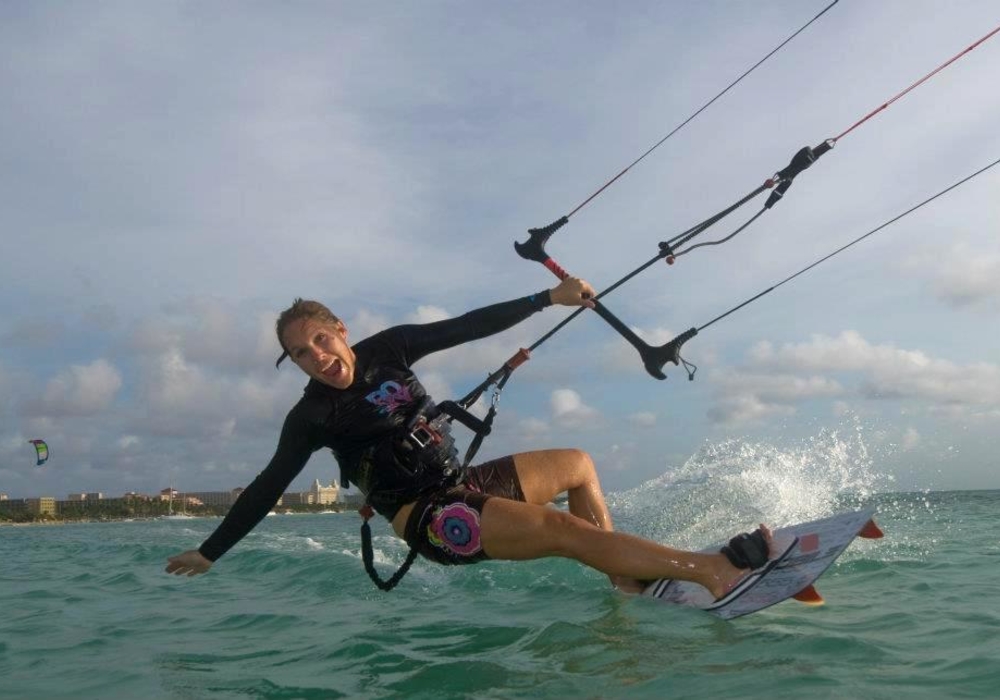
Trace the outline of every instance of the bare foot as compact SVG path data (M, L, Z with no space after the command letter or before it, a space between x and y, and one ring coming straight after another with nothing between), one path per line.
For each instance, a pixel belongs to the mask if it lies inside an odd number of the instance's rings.
M712 594L717 599L723 597L731 590L749 573L751 569L740 569L732 565L724 554L719 553L715 559L715 565L703 584ZM766 525L760 523L759 528L768 544L768 559L774 556L774 545L772 533Z

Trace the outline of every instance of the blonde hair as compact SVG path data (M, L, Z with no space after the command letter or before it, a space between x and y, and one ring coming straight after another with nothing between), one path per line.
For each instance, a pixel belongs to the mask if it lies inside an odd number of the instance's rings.
M276 323L276 335L283 352L276 362L276 368L289 354L283 342L283 331L293 322L299 320L310 319L333 324L339 323L340 319L321 303L316 301L296 298L291 306L282 312L279 316Z

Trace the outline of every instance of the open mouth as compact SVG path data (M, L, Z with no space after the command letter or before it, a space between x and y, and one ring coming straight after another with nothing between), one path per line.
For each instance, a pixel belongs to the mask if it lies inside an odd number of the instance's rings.
M337 378L344 372L344 365L339 359L335 359L332 363L322 370L321 369L321 374L329 378Z

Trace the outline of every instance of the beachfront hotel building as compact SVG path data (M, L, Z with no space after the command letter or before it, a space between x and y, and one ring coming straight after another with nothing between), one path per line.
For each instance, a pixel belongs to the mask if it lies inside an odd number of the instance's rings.
M331 505L340 502L340 490L336 482L331 482L330 486L323 486L317 478L308 491L300 492L285 492L282 497L282 505Z
M227 491L195 492L175 493L174 499L195 499L206 506L230 508L244 489L240 487ZM188 503L193 505L190 500Z
M58 511L58 501L53 497L16 498L14 499L9 498L8 493L0 494L0 510L10 513L20 513L27 512L37 516L45 515L54 517Z

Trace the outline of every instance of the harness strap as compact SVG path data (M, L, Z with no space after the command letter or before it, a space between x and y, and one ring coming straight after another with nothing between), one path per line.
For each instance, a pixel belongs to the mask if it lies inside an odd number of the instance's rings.
M475 435L468 448L463 463L463 467L469 466L485 437L491 433L493 420L496 414L496 406L492 404L485 419L480 419L471 413L458 403L451 400L440 402L437 406L442 412L471 430Z
M479 385L458 401L443 401L436 406L452 419L461 423L471 430L475 435L466 452L462 467L468 467L479 449L485 437L491 433L493 421L497 413L500 394L515 369L530 359L530 351L546 339L544 337L529 349L521 348L497 370L493 372ZM493 385L494 391L487 414L482 420L466 410L472 405Z

